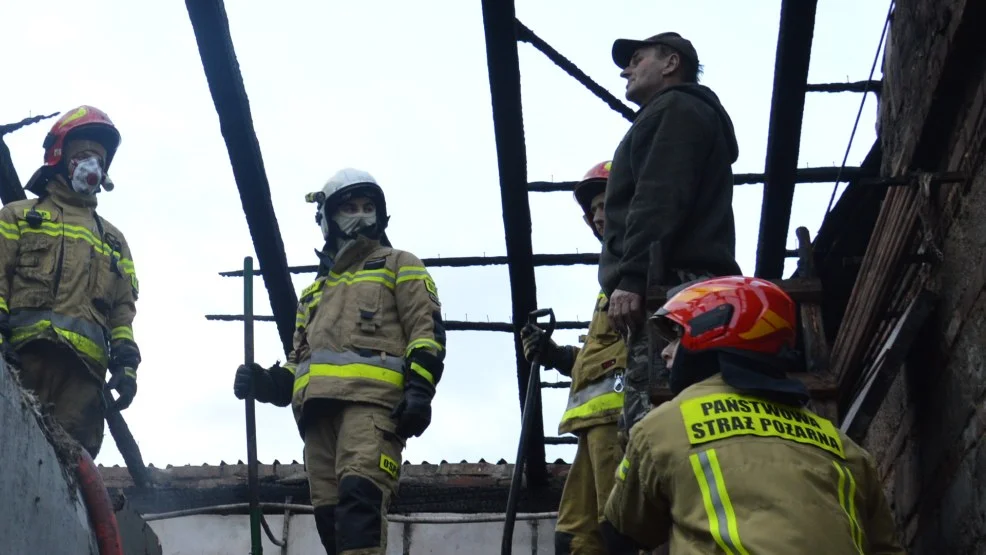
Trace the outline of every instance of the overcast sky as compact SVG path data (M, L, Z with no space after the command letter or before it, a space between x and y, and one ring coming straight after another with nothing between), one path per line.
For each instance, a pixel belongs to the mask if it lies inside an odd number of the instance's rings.
M99 194L99 213L122 230L132 249L141 288L134 334L143 354L136 401L124 414L147 462L158 466L245 461L244 405L232 395L232 377L243 356L243 323L206 321L205 314L242 314L242 279L220 277L217 272L241 268L243 257L255 254L184 2L90 1L83 6L66 0L0 3L0 43L5 51L0 124L89 104L107 111L124 138L110 172L117 189ZM312 264L322 238L304 194L318 189L335 170L348 166L369 170L385 188L392 217L388 233L395 246L423 257L505 254L480 0L324 2L292 0L276 4L228 0L226 8L290 265ZM625 86L609 52L617 37L643 38L669 29L692 40L706 69L703 82L717 93L734 121L741 151L733 172L763 172L780 0L631 1L517 0L518 18L620 99ZM445 375L435 400L432 425L423 437L410 439L404 454L409 462L515 459L520 415L511 336L500 332L449 332ZM519 44L529 180L578 180L591 165L610 157L629 124L528 44ZM818 5L809 82L863 81L868 75L886 12L886 1L826 0ZM433 269L447 320L509 321L512 308L506 267ZM861 97L857 94L808 93L799 166L840 165ZM532 193L533 247L537 253L598 252L599 247L569 193ZM538 268L538 302L564 320L589 319L598 289L595 267ZM289 409L257 405L258 451L261 462L302 460L302 445ZM738 259L745 273L754 273L762 185L743 185L734 190ZM22 182L40 165L50 119L5 137ZM794 229L801 224L816 233L833 185L804 184L796 190L788 247L795 247ZM847 165L858 165L874 141L875 101L869 96ZM256 359L265 366L284 359L274 323L257 323ZM545 434L555 435L567 390L544 391ZM99 464L123 464L107 429ZM257 278L256 313L271 313L263 281ZM548 458L571 461L575 446L548 446ZM558 331L557 340L575 344L579 331ZM309 284L312 274L295 276L296 291Z

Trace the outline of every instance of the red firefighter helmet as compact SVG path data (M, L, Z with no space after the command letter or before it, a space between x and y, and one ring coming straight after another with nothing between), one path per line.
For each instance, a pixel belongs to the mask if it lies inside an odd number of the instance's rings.
M590 215L592 199L604 192L609 175L612 161L604 161L595 165L588 171L580 182L575 185L574 190L574 196L586 215Z
M754 277L730 276L709 279L689 285L672 295L668 300L650 319L659 333L669 340L678 337L674 325L682 327L681 346L693 352L715 349L735 349L767 354L779 354L785 347L794 348L796 339L796 320L795 303L781 288L769 281Z
M99 109L88 105L83 105L72 110L55 122L45 139L43 145L45 149L44 158L44 166L53 167L58 165L62 160L65 143L72 139L88 139L102 144L106 149L107 153L104 167L104 171L108 169L121 140L120 134L106 113Z

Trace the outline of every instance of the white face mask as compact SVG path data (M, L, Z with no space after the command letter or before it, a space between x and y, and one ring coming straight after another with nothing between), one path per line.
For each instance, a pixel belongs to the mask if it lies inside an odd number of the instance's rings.
M359 230L367 228L375 224L377 219L377 214L368 214L350 215L338 213L333 219L344 233L348 235L355 235Z
M82 194L92 195L98 192L100 185L103 180L103 175L99 160L95 157L89 157L78 162L72 176L71 184L73 189Z

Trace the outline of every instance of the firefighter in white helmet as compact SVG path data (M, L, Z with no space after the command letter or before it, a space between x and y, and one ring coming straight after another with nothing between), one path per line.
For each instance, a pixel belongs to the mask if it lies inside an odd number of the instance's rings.
M595 300L593 316L582 346L559 346L549 340L540 357L546 368L553 368L572 379L567 406L558 429L559 433L574 433L578 439L578 448L562 493L555 530L555 555L600 555L606 553L599 525L603 518L603 508L616 480L615 475L623 455L617 424L624 402L622 375L626 366L626 348L622 339L610 325L606 311L607 297L601 292ZM583 212L583 218L600 242L604 229L604 198L611 162L605 161L594 165L576 186L574 194ZM538 351L543 330L529 323L521 332L526 357L531 361Z
M293 345L287 364L266 369L256 365L238 367L234 384L235 395L242 400L252 387L257 400L283 406L291 404L305 446L304 457L318 532L328 555L382 555L386 552L387 508L397 489L403 450L407 438L421 435L431 422L431 401L443 372L446 338L435 284L418 256L391 247L384 233L389 219L384 193L370 173L344 168L331 177L320 192L308 194L306 199L317 204L316 218L325 240L315 281L301 293Z

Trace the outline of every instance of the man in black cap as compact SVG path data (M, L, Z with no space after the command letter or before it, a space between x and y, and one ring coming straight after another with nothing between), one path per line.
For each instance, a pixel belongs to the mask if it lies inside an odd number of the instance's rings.
M624 434L651 409L648 388L662 376L650 376L646 333L642 326L651 246L656 245L655 278L660 285L673 286L702 277L741 274L735 259L735 233L732 203L733 179L731 165L738 158L738 148L731 120L713 91L697 82L702 69L694 45L676 33L666 32L644 40L616 39L611 54L627 83L626 98L642 108L615 152L605 198L605 233L599 268L599 280L604 293L609 299L608 315L612 326L626 338L629 356L625 382L626 389L621 430Z

